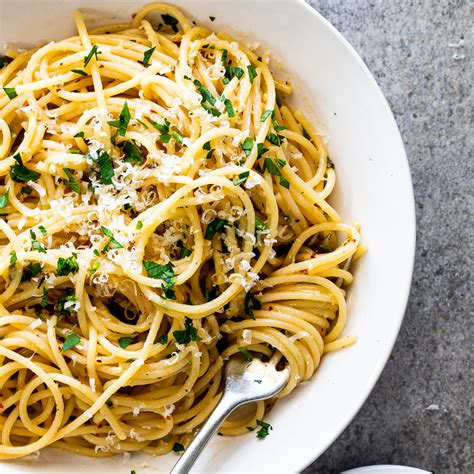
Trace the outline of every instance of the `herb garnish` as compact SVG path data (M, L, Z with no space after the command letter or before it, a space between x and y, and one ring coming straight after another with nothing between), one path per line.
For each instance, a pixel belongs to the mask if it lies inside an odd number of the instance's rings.
M252 84L257 75L257 72L254 66L252 64L248 66L247 67L250 83L251 82Z
M169 334L165 333L158 337L158 338L156 342L160 343L158 344L166 345L168 342L168 335Z
M71 288L66 288L66 292L65 295L58 298L56 305L57 310L59 315L62 316L70 317L72 312L77 312L75 305L68 305L67 309L64 305L68 302L74 302L78 301L73 289Z
M205 233L205 239L208 240L212 240L212 239L216 233L222 230L226 227L228 227L232 226L231 222L228 222L230 221L224 219L216 218L208 224Z
M188 256L192 254L192 250L185 248L184 243L181 241L183 240L178 240L176 244L176 245L180 250L179 254L181 259Z
M187 344L192 341L197 341L201 340L197 333L197 328L194 327L192 318L185 317L185 329L181 331L174 331L173 334L178 344Z
M242 144L241 147L246 157L248 157L250 154L253 147L253 139L250 137L246 137L246 138Z
M77 262L77 254L73 252L71 257L65 258L59 257L57 264L57 272L58 276L66 276L70 274L70 273L75 274L79 270L79 266Z
M260 420L257 420L257 425L261 427L257 433L256 435L258 439L263 439L267 437L270 433L268 432L273 429L271 425L270 424Z
M10 262L9 262L11 266L14 266L16 264L17 260L17 255L15 250L13 250L10 254Z
M285 160L281 160L277 159L276 162L269 158L264 159L263 171L268 170L270 174L274 175L279 177L279 184L288 189L290 185L286 179L281 173L279 168L283 168L287 162Z
M43 291L41 302L40 305L43 308L47 307L49 303L49 294L47 289L43 286L42 292Z
M268 225L262 220L257 216L255 218L255 229L258 231L262 231L268 229Z
M99 172L101 179L104 184L113 184L112 179L115 175L112 161L109 154L105 151L102 151L98 156L97 160L99 167Z
M227 98L225 96L221 96L221 101L223 101L226 108L227 113L229 118L231 118L235 116L235 112L233 108L232 102Z
M237 186L243 183L248 179L249 175L249 171L244 171L246 172L243 172L238 175L238 179L235 179L233 182L234 185Z
M41 264L38 262L33 262L35 263L30 263L26 266L23 269L23 273L21 278L21 282L28 281L29 281L34 277L40 273L42 269ZM11 257L10 262L11 264L12 258L12 257ZM15 254L15 259L16 257L16 252Z
M32 246L33 250L35 250L41 253L46 253L46 250L40 242L36 240L33 240L32 242Z
M274 111L272 110L266 110L262 116L260 121L263 123L264 122L265 122L268 117L274 113Z
M173 31L176 32L178 32L177 23L178 25L178 20L170 15L166 14L162 14L161 16L165 25L171 26Z
M124 146L123 150L125 154L125 162L131 163L132 164L136 164L140 165L144 163L145 159L143 155L139 149L131 142L126 142Z
M71 72L72 72L79 75L84 76L88 76L88 73L82 70L78 69L72 69Z
M72 334L67 335L64 342L62 349L63 353L71 349L80 343L81 337L74 333L70 333Z
M173 264L170 262L165 265L158 264L154 262L150 261L143 261L143 265L147 274L151 278L158 279L162 279L164 282L161 287L164 292L165 299L177 299L173 288L176 282L177 277L175 276L173 268Z
M84 67L88 67L87 66L94 56L95 56L96 61L98 59L98 55L103 53L101 53L98 49L98 47L97 45L93 45L91 50L88 54L88 55L84 57Z
M260 310L262 307L260 302L252 293L248 292L245 297L244 302L244 310L245 314L249 316L251 319L255 320L255 316L253 310Z
M4 193L0 195L0 209L5 209L9 202L9 189L6 189L8 190Z
M81 189L77 181L74 176L68 168L63 167L63 170L67 177L66 184L68 186L74 191L79 194L81 194Z
M238 349L243 355L247 361L252 361L253 359L253 357L249 350L244 347L238 347Z
M152 55L156 48L157 47L152 47L144 52L144 57L142 62L141 63L145 66L147 66Z
M18 96L16 89L13 87L4 87L3 89L6 94L9 98L11 100Z
M16 182L20 182L37 181L41 176L41 174L33 170L31 170L24 166L20 153L18 153L13 157L16 162L17 163L10 167L10 176L12 180Z
M175 442L172 448L173 451L176 452L184 452L185 450L184 446L182 444Z
M132 337L122 337L118 339L119 345L119 346L124 349L134 342Z
M106 122L111 126L117 128L120 136L125 136L131 117L127 101L125 101L118 120L113 120Z
M102 254L106 253L109 249L116 249L123 248L123 246L116 240L112 231L111 231L107 228L103 226L100 227L102 233L106 236L110 238L104 247L101 252Z

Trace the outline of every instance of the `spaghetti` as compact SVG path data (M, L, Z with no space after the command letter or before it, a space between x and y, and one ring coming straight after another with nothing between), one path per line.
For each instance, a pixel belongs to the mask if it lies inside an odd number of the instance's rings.
M240 351L247 357L258 356L290 366L291 378L279 396L285 396L314 373L324 352L351 344L355 339L341 336L347 313L344 287L353 281L346 263L361 253L358 228L344 224L326 200L335 186L335 171L319 135L301 112L293 112L283 102L292 85L273 79L268 60L222 33L215 34L187 19L180 10L162 2L144 6L129 23L88 30L79 11L74 16L79 35L26 52L7 50L0 71L0 267L0 459L22 457L48 446L95 457L140 450L157 455L188 443L193 433L206 419L221 397L223 365L228 357ZM251 412L226 422L219 431L226 435L240 435L256 427L274 401L255 403Z

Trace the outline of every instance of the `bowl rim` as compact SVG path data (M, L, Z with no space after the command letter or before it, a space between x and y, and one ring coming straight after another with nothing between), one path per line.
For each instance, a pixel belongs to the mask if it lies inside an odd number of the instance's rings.
M401 152L400 159L408 186L406 197L406 209L410 214L407 218L407 222L411 222L410 237L405 242L412 247L407 250L409 276L404 283L405 288L398 288L403 313L399 319L396 330L392 334L389 341L381 348L381 354L374 366L371 376L365 380L366 392L358 403L353 406L352 415L342 422L333 436L328 437L323 450L318 454L309 456L303 461L296 461L295 469L299 472L310 466L316 460L335 442L354 419L371 394L385 367L396 343L405 316L411 289L415 261L416 241L416 222L415 199L413 184L408 158L400 131L390 106L375 78L370 70L356 50L342 34L322 15L316 9L303 0L292 0L305 9L307 13L326 26L345 47L364 72L367 79L374 86L374 90L390 118L395 129Z

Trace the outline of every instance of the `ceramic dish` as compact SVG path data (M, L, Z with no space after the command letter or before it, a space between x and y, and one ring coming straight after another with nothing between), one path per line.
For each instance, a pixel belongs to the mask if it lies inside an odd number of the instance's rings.
M326 355L313 379L277 404L267 417L274 429L264 442L253 435L236 438L215 437L196 466L196 471L243 472L293 472L303 469L324 451L350 422L370 393L388 358L400 328L410 288L415 246L415 215L411 178L402 141L390 109L374 79L358 55L341 35L319 14L301 0L270 1L262 0L184 0L174 2L198 21L217 31L225 30L248 42L259 41L264 49L270 49L283 65L278 73L282 78L291 77L295 88L294 103L305 111L327 135L329 152L337 168L338 183L331 201L346 222L361 222L362 238L370 250L355 267L355 282L349 289L349 316L345 333L358 336L357 345ZM83 9L89 26L129 20L130 16L145 1L91 0L0 0L0 45L30 46L74 34L72 12L78 8ZM96 472L129 474L132 469L141 474L167 471L176 461L175 453L157 459L136 453L128 460L120 456L109 459L89 459L49 449L37 459L0 462L1 474L40 474Z

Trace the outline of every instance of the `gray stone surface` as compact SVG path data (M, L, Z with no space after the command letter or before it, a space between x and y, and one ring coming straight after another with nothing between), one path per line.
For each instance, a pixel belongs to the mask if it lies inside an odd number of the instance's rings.
M469 280L472 261L473 113L472 90L473 84L474 2L457 0L310 0L311 4L347 38L369 66L390 103L405 142L415 188L417 219L417 251L412 291L402 329L392 355L374 391L358 415L341 436L305 473L334 473L353 467L374 464L398 464L414 466L441 473L474 473L474 466L470 445L472 441L472 370L470 338L472 323L472 284ZM448 47L464 37L465 47ZM439 411L426 411L430 404L439 405Z

